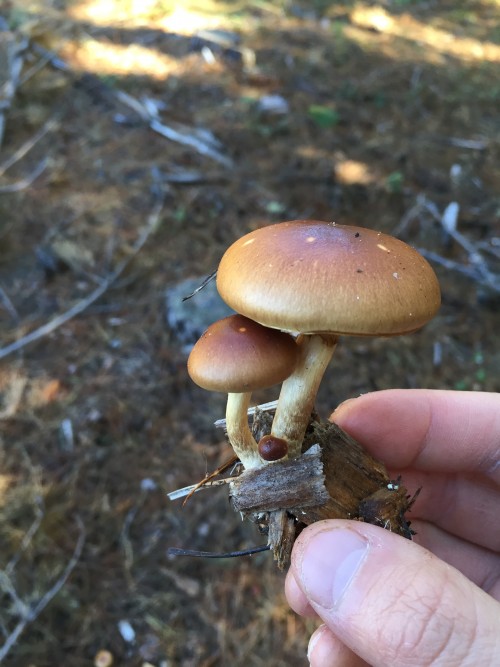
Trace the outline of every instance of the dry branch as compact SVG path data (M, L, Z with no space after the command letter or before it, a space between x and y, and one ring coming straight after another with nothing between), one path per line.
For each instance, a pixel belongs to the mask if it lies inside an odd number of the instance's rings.
M156 204L149 216L148 222L136 241L130 253L102 283L92 292L88 296L74 304L71 308L57 316L45 324L10 344L0 349L0 359L2 359L51 333L55 330L86 310L89 306L102 296L120 276L140 251L156 228L162 211L164 202L162 197Z
M42 127L31 137L16 150L13 155L0 165L0 176L3 176L8 169L9 169L26 155L47 133L54 129L58 128L60 122L54 117L46 121Z
M0 585L3 589L14 601L17 615L19 619L16 625L12 631L7 637L4 643L0 648L0 664L9 653L28 624L34 621L51 601L61 590L78 562L81 556L85 540L85 530L81 519L77 516L76 521L79 532L79 536L70 560L61 574L51 587L35 605L29 605L20 600L15 590L10 590L10 587L5 588L2 584L10 580L5 572L1 572Z
M11 105L20 81L20 77L23 65L24 56L28 43L26 39L18 36L9 31L0 31L0 147L3 141L5 126L5 115Z
M459 208L457 202L451 202L441 214L436 204L420 194L413 206L407 211L393 231L394 235L400 237L406 234L411 223L415 221L423 227L430 223L438 223L442 228L445 236L451 239L463 249L467 258L467 264L447 258L436 252L421 248L416 248L423 256L449 270L460 273L482 286L500 294L500 268L493 268L492 260L498 261L500 257L495 248L488 248L483 241L475 242L469 239L456 228L458 218ZM491 256L489 262L483 254L487 252Z
M199 129L183 126L176 129L161 122L158 113L157 105L149 100L141 101L122 91L117 91L115 94L118 100L137 113L142 120L147 123L152 130L158 134L174 142L191 147L199 153L210 158L228 168L233 166L232 160L220 152L221 145L210 132L204 131Z

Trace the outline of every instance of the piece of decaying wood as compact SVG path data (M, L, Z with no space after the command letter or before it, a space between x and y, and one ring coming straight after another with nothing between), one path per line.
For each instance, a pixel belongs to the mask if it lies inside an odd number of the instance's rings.
M281 571L289 565L292 550L296 535L296 522L294 517L284 509L270 513L268 523L268 542L278 567Z
M230 483L230 496L235 510L246 514L284 510L299 510L304 507L320 506L328 502L329 496L324 482L323 467L321 460L321 451L319 445L314 445L299 458L278 462L260 467L246 470Z
M384 465L369 455L358 442L333 423L323 424L313 423L303 445L307 448L311 442L319 442L321 446L325 484L329 497L328 501L323 505L310 508L302 508L301 515L296 517L304 524L309 524L319 520L336 518L361 520L382 526L407 538L411 538L411 531L404 515L410 509L413 499L409 498L407 490L399 481L392 481Z
M259 468L245 471L230 483L230 494L234 508L245 516L253 518L259 523L267 524L268 540L278 565L282 569L288 565L296 530L302 526L326 519L349 519L365 521L386 528L411 540L412 533L405 516L414 499L410 499L406 489L400 482L391 480L383 464L374 459L352 438L335 424L312 422L304 440L304 454L297 459L281 461ZM252 431L262 433L268 425L270 417L257 411Z

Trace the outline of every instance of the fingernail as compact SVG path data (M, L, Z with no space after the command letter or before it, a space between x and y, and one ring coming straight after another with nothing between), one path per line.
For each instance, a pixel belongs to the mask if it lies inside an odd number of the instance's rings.
M323 624L318 627L313 634L310 639L308 645L307 654L307 658L310 664L311 663L312 655L315 647L324 632L328 631L327 626Z
M325 609L331 609L338 606L366 556L368 549L368 544L366 540L353 530L345 529L333 529L319 532L309 539L299 556L298 571L303 589L311 602Z
M348 407L349 405L357 400L357 398L348 398L337 406L334 411L330 416L330 421L335 421L335 418L343 409Z

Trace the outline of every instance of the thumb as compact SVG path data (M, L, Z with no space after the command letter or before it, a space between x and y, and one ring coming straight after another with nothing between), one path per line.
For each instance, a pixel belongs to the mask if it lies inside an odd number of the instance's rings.
M416 544L375 526L359 522L333 520L315 523L302 532L294 547L291 573L313 609L336 636L373 667L390 665L427 667L432 666L463 667L494 664L500 654L500 604L471 582L457 570Z

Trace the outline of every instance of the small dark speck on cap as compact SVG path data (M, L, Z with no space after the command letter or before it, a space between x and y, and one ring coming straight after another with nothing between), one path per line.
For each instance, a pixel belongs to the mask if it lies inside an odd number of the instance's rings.
M355 235L356 238L360 237L360 233L358 232L356 232Z
M363 271L363 270L359 268L355 271L357 271L357 273L362 273Z

